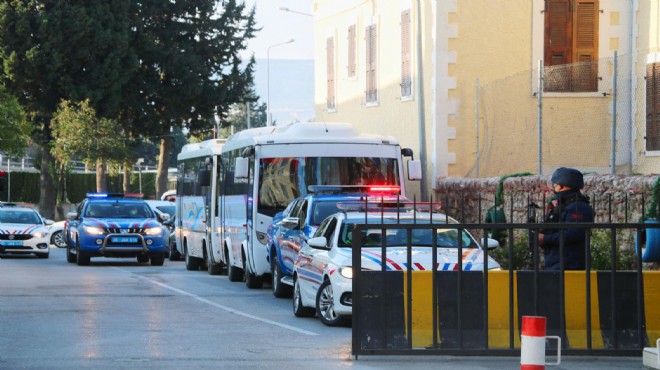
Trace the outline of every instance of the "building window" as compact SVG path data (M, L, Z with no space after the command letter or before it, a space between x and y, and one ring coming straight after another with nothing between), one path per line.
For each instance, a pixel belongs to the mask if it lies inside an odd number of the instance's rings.
M647 64L646 77L646 151L656 151L660 150L660 62L656 62Z
M357 43L356 25L354 24L348 27L347 43L348 47L347 54L348 58L347 65L347 74L350 79L356 77L357 67L356 45Z
M336 109L335 100L335 79L334 52L334 37L330 37L326 40L327 70L327 110L331 111Z
M599 0L545 0L544 80L544 91L551 92L596 92L598 87L598 40Z
M366 27L366 68L366 103L375 103L378 101L377 78L377 27L376 23Z
M411 13L410 8L401 12L401 81L400 85L401 89L401 97L410 98L412 95L412 84L411 61L412 61L411 54Z

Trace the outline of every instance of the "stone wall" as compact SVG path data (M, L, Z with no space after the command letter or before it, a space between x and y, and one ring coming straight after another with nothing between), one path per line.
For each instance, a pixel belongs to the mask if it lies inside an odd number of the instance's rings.
M658 180L657 175L637 176L609 175L585 175L585 187L582 192L589 197L596 213L596 223L605 223L610 221L610 213L612 222L638 222L642 215L647 212L651 204L653 188ZM500 178L462 178L446 177L437 179L436 188L433 194L434 200L440 201L445 212L465 223L477 223L484 222L487 210L494 204ZM533 202L541 207L552 194L550 176L507 177L503 182L503 207L507 222L520 223L527 222L528 203ZM542 218L542 213L540 209L537 216Z

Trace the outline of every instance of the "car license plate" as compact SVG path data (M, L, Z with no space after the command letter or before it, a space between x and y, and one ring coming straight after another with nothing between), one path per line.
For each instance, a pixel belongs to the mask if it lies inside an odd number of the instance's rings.
M111 242L116 243L136 243L138 242L138 238L136 237L112 237L111 240Z
M0 241L0 245L5 246L23 246L23 241L13 241L7 240L9 241Z

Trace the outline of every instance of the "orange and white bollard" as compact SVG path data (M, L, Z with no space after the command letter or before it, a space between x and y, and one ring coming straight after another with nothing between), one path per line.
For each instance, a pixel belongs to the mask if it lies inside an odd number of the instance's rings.
M546 336L546 317L534 316L522 316L522 323L521 348L521 370L544 370L546 365L559 365L561 360L561 338L557 336ZM557 339L557 363L545 363L545 350L546 338Z

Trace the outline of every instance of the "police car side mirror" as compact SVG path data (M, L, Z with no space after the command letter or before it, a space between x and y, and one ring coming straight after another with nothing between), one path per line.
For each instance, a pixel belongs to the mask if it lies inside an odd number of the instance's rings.
M487 241L487 249L490 250L497 248L500 246L498 241L494 239L488 238Z
M73 220L77 218L78 217L78 213L74 211L70 212L69 211L66 215L66 218L69 220Z
M311 248L318 249L328 250L327 239L324 237L317 237L309 239L308 239L307 243Z
M162 224L163 223L169 220L170 218L169 214L164 213L159 216L161 220Z
M45 225L49 226L54 224L54 221L49 219L45 219L44 222Z
M292 230L297 228L299 224L299 218L295 217L287 217L282 220L282 226L288 229L292 229Z

